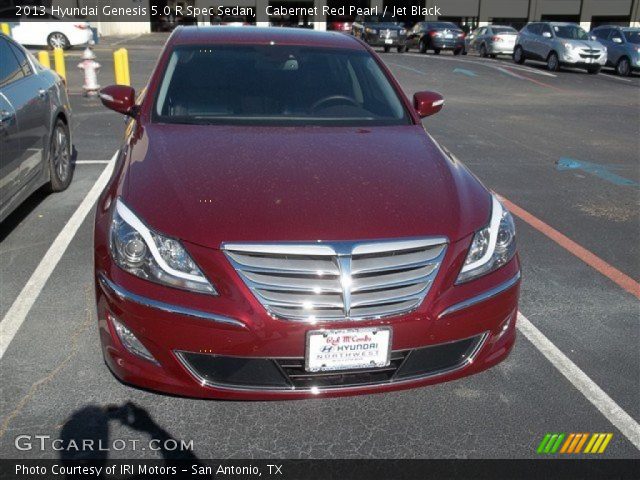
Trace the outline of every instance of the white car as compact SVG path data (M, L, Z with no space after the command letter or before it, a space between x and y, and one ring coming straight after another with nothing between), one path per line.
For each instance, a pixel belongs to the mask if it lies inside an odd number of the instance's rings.
M48 46L52 48L59 47L65 49L78 45L88 44L93 38L93 33L88 22L83 20L61 21L49 12L42 16L37 16L38 20L34 20L35 17L21 17L16 14L15 6L0 10L0 23L8 23L11 29L11 37L17 42L23 45L36 46Z

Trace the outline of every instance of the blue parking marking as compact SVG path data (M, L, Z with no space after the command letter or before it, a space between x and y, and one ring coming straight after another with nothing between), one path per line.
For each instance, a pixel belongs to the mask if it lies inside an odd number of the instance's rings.
M580 170L598 177L609 182L619 186L640 186L637 182L618 175L609 171L609 167L600 164L572 159L567 157L563 157L557 162L556 166L557 170L561 171L572 170Z
M466 69L460 68L454 68L453 72L456 73L460 73L467 76L472 77L476 77L478 76L474 71Z

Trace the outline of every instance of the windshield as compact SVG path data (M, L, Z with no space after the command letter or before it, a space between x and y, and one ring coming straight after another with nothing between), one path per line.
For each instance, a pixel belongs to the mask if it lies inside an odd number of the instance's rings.
M492 27L492 31L496 34L510 33L517 34L516 30L510 27Z
M565 39L588 40L588 36L584 29L576 25L569 25L557 26L553 26L554 34L559 38Z
M409 124L410 120L396 92L372 56L365 51L287 46L210 46L180 46L171 53L156 99L153 118L157 121L175 123L199 123L267 125L272 124L301 125L391 125Z
M623 32L625 37L628 42L635 44L640 44L640 30L626 30L624 31Z

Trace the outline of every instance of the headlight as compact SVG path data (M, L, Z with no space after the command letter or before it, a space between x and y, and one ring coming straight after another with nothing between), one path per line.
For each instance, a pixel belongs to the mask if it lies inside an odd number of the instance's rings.
M406 29L401 29L399 33L401 35L406 35L407 32Z
M570 53L573 51L574 47L574 45L570 43L563 43L564 48Z
M378 32L377 30L373 28L368 27L365 29L366 33L375 34L379 33Z
M511 215L492 194L492 213L490 222L488 226L480 230L475 234L464 264L458 277L456 283L462 283L481 276L498 269L512 259L516 251L515 226Z
M179 241L162 235L149 229L121 200L117 199L113 211L110 232L110 248L112 257L119 267L136 276L162 284L192 291L217 295L216 290L205 277Z

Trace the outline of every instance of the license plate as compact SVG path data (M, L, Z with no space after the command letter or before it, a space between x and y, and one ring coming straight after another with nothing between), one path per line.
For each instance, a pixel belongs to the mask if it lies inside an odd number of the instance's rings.
M447 39L451 39L454 38L453 34L445 34L445 38Z
M393 40L391 39L385 39L385 44L392 44L393 42Z
M319 330L307 332L305 367L306 371L313 372L384 367L390 365L391 328L387 327L329 330Z

